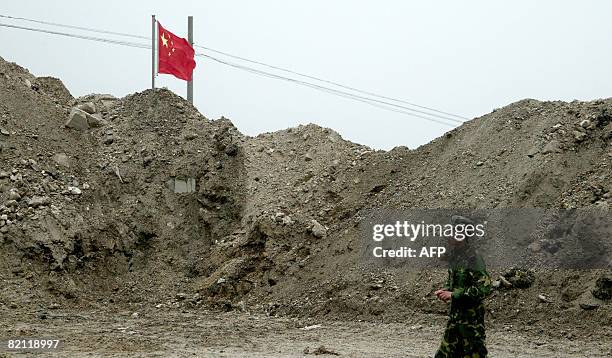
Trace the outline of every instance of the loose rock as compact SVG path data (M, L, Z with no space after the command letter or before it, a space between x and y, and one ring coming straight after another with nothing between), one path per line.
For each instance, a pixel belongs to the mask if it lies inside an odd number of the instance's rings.
M28 202L28 206L35 208L48 205L50 202L50 198L46 196L35 196Z
M553 140L546 144L542 151L543 154L556 153L561 153L562 151L560 145L560 144L557 140Z
M585 140L587 136L587 134L583 132L579 131L573 131L572 133L576 142L581 142Z
M70 186L61 194L68 195L81 195L82 193L81 189L77 188L79 187Z
M318 238L324 238L327 234L327 229L317 221L313 219L311 222L311 231L314 236Z
M15 190L14 189L10 191L9 192L9 199L12 200L19 201L21 199L21 195Z
M65 124L66 127L75 129L80 130L85 130L89 128L87 117L87 113L84 111L77 108L73 108L70 113L68 121Z
M581 127L586 129L587 128L591 125L591 122L592 121L584 119L586 120L581 121L580 124Z
M93 102L87 102L79 105L77 108L89 114L93 114L96 113L96 108Z

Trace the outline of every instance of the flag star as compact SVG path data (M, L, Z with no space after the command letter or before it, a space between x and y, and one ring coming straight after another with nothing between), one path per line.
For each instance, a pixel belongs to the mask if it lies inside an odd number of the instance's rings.
M168 47L168 39L165 38L163 32L161 36L161 37L163 45L164 46Z

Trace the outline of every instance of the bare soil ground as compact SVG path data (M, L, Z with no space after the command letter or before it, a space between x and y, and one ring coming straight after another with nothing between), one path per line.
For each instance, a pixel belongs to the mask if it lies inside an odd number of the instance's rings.
M402 323L379 323L348 321L316 321L305 319L278 318L233 312L223 313L197 311L153 310L143 310L135 319L130 311L114 312L95 310L56 310L49 313L44 320L37 316L37 312L23 313L4 312L0 321L0 336L56 337L65 341L62 350L51 354L57 356L84 357L192 356L205 357L306 357L320 355L332 357L336 353L344 357L430 357L435 351L445 325L445 316L432 314L418 314ZM572 339L550 336L549 332L517 331L510 327L496 326L488 329L488 344L491 357L610 357L612 351L604 339Z

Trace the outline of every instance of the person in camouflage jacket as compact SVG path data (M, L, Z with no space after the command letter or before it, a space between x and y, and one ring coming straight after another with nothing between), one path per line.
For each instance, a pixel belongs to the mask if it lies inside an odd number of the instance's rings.
M487 272L483 258L475 251L469 238L460 242L452 239L449 261L448 278L444 288L435 292L439 299L450 303L449 319L444 334L442 342L434 358L484 358L488 354L485 344L486 337L484 321L485 309L483 300L491 293L491 279ZM463 217L453 217L453 224L472 221Z

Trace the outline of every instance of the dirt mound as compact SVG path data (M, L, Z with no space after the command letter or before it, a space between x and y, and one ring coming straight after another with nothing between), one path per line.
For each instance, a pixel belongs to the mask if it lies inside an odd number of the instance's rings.
M243 136L228 119L208 120L186 101L166 90L149 90L119 99L106 95L92 95L74 99L57 79L35 77L19 66L0 60L0 215L0 277L6 284L0 290L0 306L16 309L38 305L97 306L215 307L280 314L318 315L332 318L402 320L415 311L444 313L445 307L430 295L443 281L445 272L370 269L360 265L358 224L365 210L372 208L502 208L507 207L590 208L609 211L611 186L612 100L567 103L524 100L474 120L415 150L401 147L381 152L346 141L335 131L311 124L254 137ZM492 318L502 322L518 320L534 325L574 325L577 318L603 324L610 320L610 305L590 295L602 271L536 271L535 281L527 290L497 290L489 304ZM586 311L579 304L597 305L598 310ZM66 128L68 118L80 126Z

